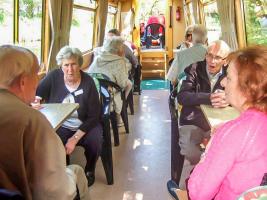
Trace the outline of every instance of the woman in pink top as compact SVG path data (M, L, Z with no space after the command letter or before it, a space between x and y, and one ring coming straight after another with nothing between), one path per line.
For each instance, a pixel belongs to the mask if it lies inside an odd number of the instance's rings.
M226 97L227 101L241 113L237 119L228 122L218 128L214 134L210 143L201 161L195 168L190 177L188 184L188 189L191 200L235 200L243 192L249 189L260 185L263 176L267 171L267 48L262 46L255 46L231 53L228 57L229 65L226 78L221 82L225 89Z

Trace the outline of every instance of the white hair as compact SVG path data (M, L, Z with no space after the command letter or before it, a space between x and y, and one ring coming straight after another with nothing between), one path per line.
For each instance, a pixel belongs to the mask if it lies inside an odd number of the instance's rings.
M225 41L221 40L215 40L217 41L213 41L208 47L207 51L209 52L210 48L214 46L218 47L219 49L218 54L220 54L224 56L225 57L230 53L231 49L227 43Z
M61 48L56 57L57 64L60 66L62 65L64 59L76 58L78 61L79 66L81 66L83 63L83 59L81 51L77 48L69 46L65 46Z
M106 38L103 45L102 50L113 54L118 54L121 50L123 47L124 40L119 36L113 36L111 37L106 37Z
M16 46L10 45L2 45L4 46L0 46L0 86L3 87L7 88L11 86L14 81L22 75L27 75L33 73L35 69L37 72L39 65L38 67L38 62L37 58L32 51L29 50L23 47Z
M194 25L193 28L192 33L192 37L193 43L200 43L205 44L205 43L207 39L207 30L204 26L200 25Z

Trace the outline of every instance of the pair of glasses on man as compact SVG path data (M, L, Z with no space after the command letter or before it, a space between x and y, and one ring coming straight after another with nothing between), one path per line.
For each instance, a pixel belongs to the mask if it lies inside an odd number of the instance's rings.
M225 59L226 58L220 57L222 56L217 56L210 53L207 53L206 56L207 58L217 61L221 61Z

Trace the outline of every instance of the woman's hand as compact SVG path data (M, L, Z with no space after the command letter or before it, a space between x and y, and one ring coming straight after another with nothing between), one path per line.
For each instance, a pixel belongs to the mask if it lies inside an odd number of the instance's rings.
M67 156L68 155L70 155L74 150L78 142L78 140L73 137L70 137L67 142L65 146Z
M31 103L31 107L37 110L40 110L42 108L41 103L42 98L38 96L35 96L35 98L34 102Z
M68 139L67 143L65 144L66 154L69 155L73 152L76 146L79 141L85 134L86 133L78 129L74 135Z

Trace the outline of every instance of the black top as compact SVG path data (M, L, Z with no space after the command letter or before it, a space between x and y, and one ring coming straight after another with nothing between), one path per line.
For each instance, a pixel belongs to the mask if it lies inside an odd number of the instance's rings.
M100 106L99 97L96 87L92 78L84 72L80 71L81 75L81 82L77 89L72 93L74 97L75 103L79 103L78 113L78 117L82 122L79 129L85 132L89 132L90 130L98 125L100 121L100 114L101 110ZM66 87L64 81L64 75L62 69L55 69L47 74L41 82L40 82L35 95L42 97L46 103L61 103L68 94L70 94L69 90ZM80 91L76 93L76 91Z

